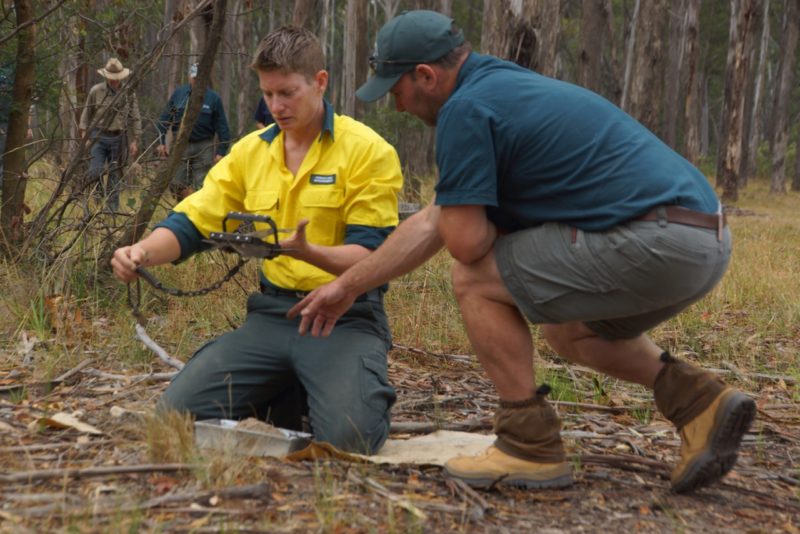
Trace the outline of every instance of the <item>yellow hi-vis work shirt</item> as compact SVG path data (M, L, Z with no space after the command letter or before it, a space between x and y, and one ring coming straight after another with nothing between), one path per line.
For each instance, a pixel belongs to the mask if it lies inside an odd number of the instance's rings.
M295 176L286 168L284 157L284 134L274 125L246 136L234 145L229 154L217 163L206 177L202 188L179 203L170 217L159 225L175 230L181 223L182 213L205 239L213 231L221 231L222 220L231 210L270 216L279 228L295 228L301 219L310 220L305 232L308 242L326 246L359 244L371 249L377 248L398 221L397 194L402 186L402 175L398 156L393 147L369 127L349 117L334 114L330 105L325 101L326 116L321 134L309 149ZM308 291L333 280L335 276L301 260L282 255L262 263L263 276L274 285L291 290ZM181 244L182 258L200 248L200 236L190 244L184 236L192 234L184 229L176 233ZM237 226L237 221L228 221L228 232ZM256 223L256 230L267 228L264 223Z

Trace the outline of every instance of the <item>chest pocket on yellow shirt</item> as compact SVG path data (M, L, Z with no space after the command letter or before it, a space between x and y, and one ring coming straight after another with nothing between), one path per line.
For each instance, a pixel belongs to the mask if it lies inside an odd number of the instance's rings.
M335 245L342 243L345 225L341 209L344 203L344 191L340 189L327 188L323 189L317 189L312 187L301 192L299 198L301 209L300 218L306 218L310 220L307 236L310 242L326 245Z
M276 224L280 225L281 223L278 218L278 205L279 193L276 191L248 191L244 199L243 204L246 212L259 215L267 215L271 217L275 220ZM259 230L266 228L266 224L256 223L255 227Z

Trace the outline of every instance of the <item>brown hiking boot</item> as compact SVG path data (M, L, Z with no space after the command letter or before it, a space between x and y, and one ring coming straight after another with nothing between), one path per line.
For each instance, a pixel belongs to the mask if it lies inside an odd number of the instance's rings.
M681 458L671 475L671 483L673 491L680 493L690 492L715 482L728 473L733 467L737 459L740 442L752 423L755 413L755 403L744 394L732 388L728 387L721 392L708 408L680 430L681 442Z
M472 487L476 488L485 489L499 483L527 489L562 488L572 484L572 466L569 462L541 463L516 458L505 453L491 445L485 453L475 456L459 456L446 462L444 468L447 475L460 479Z
M755 413L755 403L744 394L723 384L719 378L707 371L673 358L666 351L660 358L665 364L655 381L654 392L657 407L678 428L681 438L681 457L672 474L671 481L673 491L680 493L690 492L716 482L732 469L736 461L740 442L752 423Z
M495 483L502 483L525 488L558 488L572 484L572 468L566 459L560 435L561 422L556 412L545 398L550 389L546 384L540 387L532 398L521 401L501 401L496 413L494 428L497 438L494 445L481 455L473 456L461 456L448 461L445 465L445 473L460 479L473 487L486 488Z

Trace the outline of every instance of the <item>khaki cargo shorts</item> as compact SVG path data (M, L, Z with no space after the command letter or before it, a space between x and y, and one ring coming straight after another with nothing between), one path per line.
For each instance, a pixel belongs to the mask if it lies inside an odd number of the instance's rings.
M594 332L606 339L627 339L635 337L674 316L709 292L723 276L730 259L731 237L727 226L719 240L717 231L664 221L632 221L603 232L586 232L558 223L551 223L499 237L495 249L498 268L505 285L519 308L529 321L537 324L582 321Z

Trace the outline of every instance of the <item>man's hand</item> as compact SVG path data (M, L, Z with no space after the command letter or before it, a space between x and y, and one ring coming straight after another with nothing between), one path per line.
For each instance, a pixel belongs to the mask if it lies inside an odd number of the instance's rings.
M286 255L301 260L308 257L309 244L306 238L306 233L305 229L309 222L307 219L299 220L296 230L290 237L279 242L280 247L287 250Z
M169 151L166 144L160 144L156 146L156 154L160 157L165 158L169 155Z
M136 141L132 141L129 145L129 154L131 158L135 158L137 156L138 152L138 144Z
M302 336L310 331L313 337L329 336L337 321L353 304L357 296L349 293L337 280L314 290L307 296L288 311L287 315L291 320L300 315L301 319L298 331Z
M147 250L137 243L131 246L122 247L117 249L114 253L110 263L112 267L114 276L123 282L128 283L136 279L139 275L135 272L137 267L145 265L148 258L148 254Z

